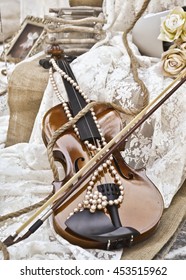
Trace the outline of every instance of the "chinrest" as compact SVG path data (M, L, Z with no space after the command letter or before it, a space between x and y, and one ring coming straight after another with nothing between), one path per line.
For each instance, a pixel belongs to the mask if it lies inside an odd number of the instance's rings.
M80 235L80 236L101 242L108 244L108 240L112 241L117 241L119 240L117 249L119 246L119 242L123 247L123 242L128 242L130 243L131 238L140 234L137 230L131 227L115 227L107 215L105 215L103 211L98 210L93 213L91 213L88 209L84 209L84 210L76 213L71 216L71 217L67 219L65 223L68 228L76 234Z

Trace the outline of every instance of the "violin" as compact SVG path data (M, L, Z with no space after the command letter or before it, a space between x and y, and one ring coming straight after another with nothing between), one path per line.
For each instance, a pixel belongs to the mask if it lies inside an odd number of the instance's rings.
M126 139L164 103L186 80L186 68L156 97L128 124L123 128L122 122L118 113L122 109L112 110L115 106L106 104L100 105L96 102L90 102L78 85L68 64L64 58L58 48L54 49L55 60L45 60L40 63L46 69L50 68L50 77L54 90L58 94L57 86L51 74L54 70L59 72L68 85L68 89L73 90L73 99L65 101L49 110L43 118L43 140L47 146L48 158L54 177L54 194L32 215L0 244L5 260L10 256L6 248L27 238L39 228L49 216L53 215L53 221L56 232L74 244L87 248L97 248L109 250L121 248L135 244L148 238L154 233L160 222L164 207L162 197L158 190L146 176L145 170L136 171L128 166L121 155ZM59 178L57 171L53 164L53 156L64 169L63 179ZM71 104L78 102L80 111L72 118L74 105L78 109L77 104ZM21 237L20 233L27 228L27 230ZM84 98L76 99L79 94ZM7 219L11 213L2 218ZM85 115L91 110L91 114ZM94 132L90 124L94 126ZM80 132L80 128L86 129ZM61 62L57 65L59 58ZM65 68L64 72L61 68Z
M124 143L114 151L72 194L68 195L65 201L54 210L53 217L53 225L57 233L73 244L86 248L94 248L111 250L130 246L146 239L154 233L160 221L164 207L161 194L151 181L145 176L145 170L141 170L137 171L128 166L121 155L125 147ZM71 179L80 170L110 141L123 129L123 123L119 113L114 109L105 104L98 104L78 120L75 124L60 135L57 139L53 149L53 156L55 161L59 162L64 173L59 185L54 183L54 192L58 192L59 188ZM59 47L56 47L51 50L52 58L48 64L50 68L49 76L53 87L57 95L61 95L54 80L53 72L57 72L61 75L69 100L64 100L61 96L61 103L52 108L44 115L42 123L42 135L44 143L47 146L55 132L61 127L76 116L87 104L91 102L80 88L69 64ZM57 202L61 197L57 197Z

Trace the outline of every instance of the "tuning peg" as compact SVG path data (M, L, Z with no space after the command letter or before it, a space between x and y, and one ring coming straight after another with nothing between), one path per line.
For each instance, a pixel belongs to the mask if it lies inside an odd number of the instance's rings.
M51 64L49 60L47 59L41 59L40 58L39 63L44 69L49 69L51 66Z

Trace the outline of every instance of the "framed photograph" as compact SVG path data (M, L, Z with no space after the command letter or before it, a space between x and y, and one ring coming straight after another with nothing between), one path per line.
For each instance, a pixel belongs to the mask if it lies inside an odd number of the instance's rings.
M6 60L8 61L17 63L26 58L30 57L40 51L42 51L42 43L46 35L46 33L44 29L45 20L41 18L36 18L32 16L27 16L29 17L26 17L22 24L20 29L13 38L9 44L5 52Z

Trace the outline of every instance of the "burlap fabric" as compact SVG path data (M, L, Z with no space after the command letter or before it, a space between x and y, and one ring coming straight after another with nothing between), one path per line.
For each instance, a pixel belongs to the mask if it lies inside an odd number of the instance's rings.
M164 258L169 250L172 244L176 237L179 227L182 222L186 217L186 180L174 198L169 208L165 210L158 228L154 235L145 241L134 246L130 248L124 249L122 257L123 260L150 260L155 258L157 254L161 251L161 253L158 258L159 259Z
M37 113L46 87L48 82L48 72L39 65L39 61L40 57L30 61L26 61L21 63L16 66L13 72L10 77L8 88L8 104L10 111L10 117L7 136L6 147L14 144L24 142L28 142L30 137Z

